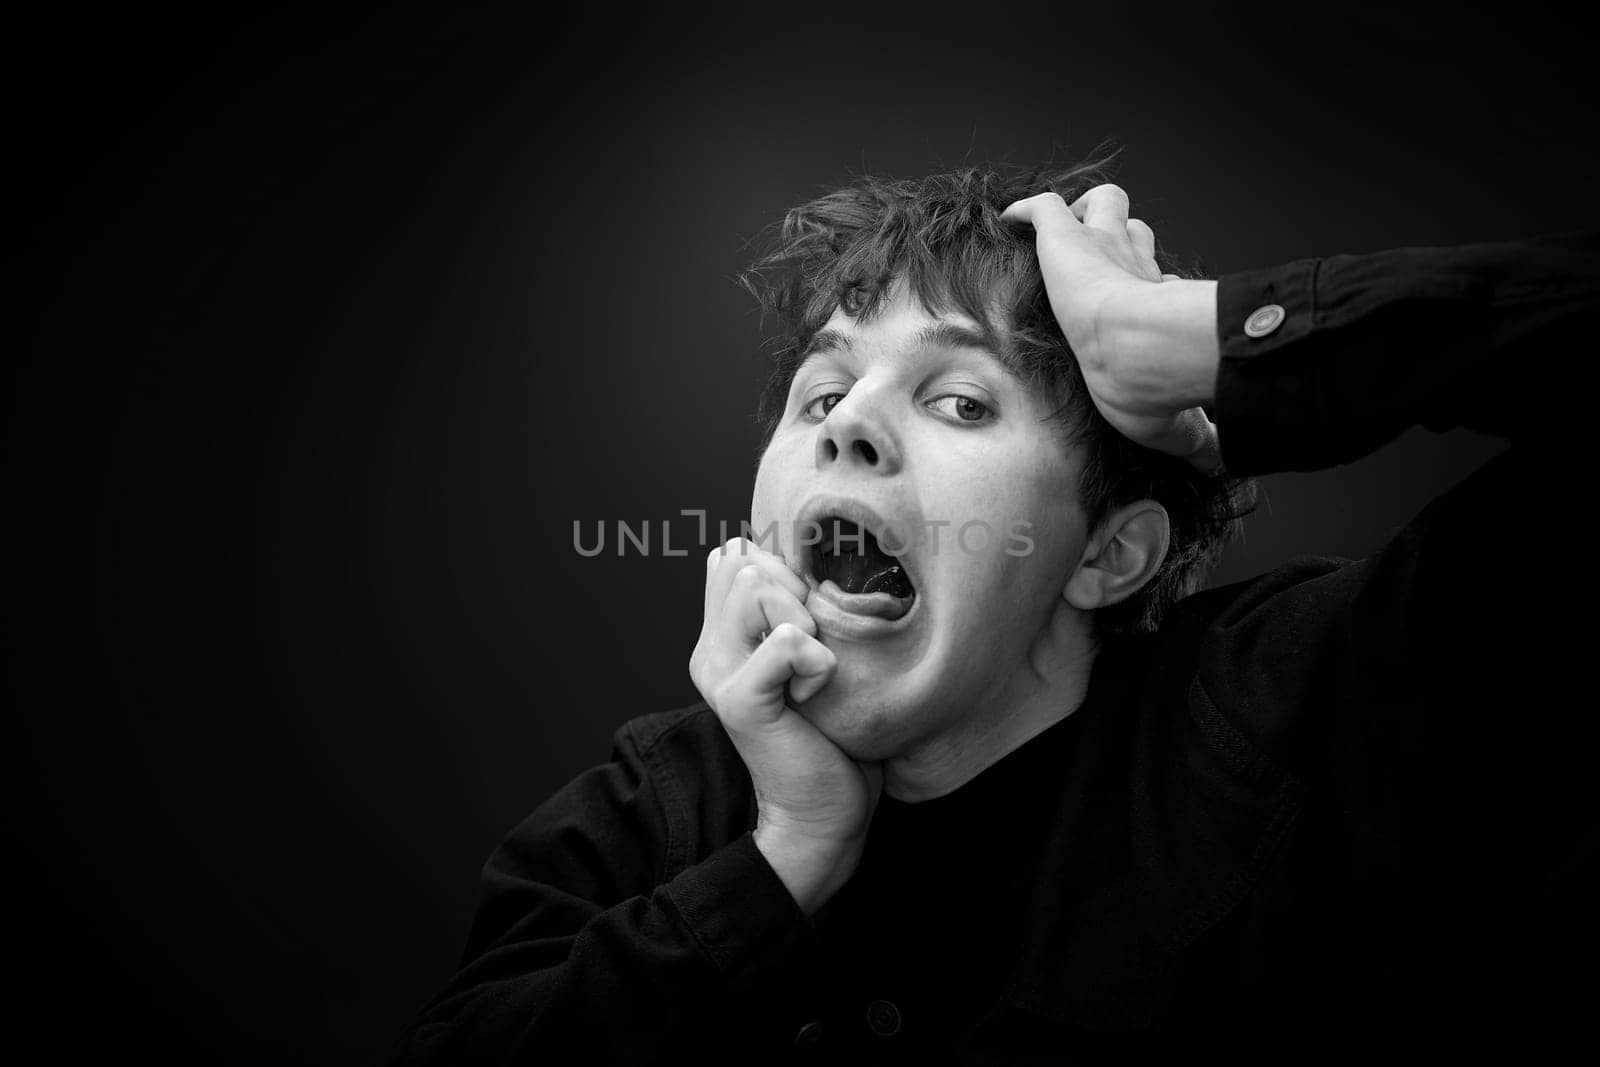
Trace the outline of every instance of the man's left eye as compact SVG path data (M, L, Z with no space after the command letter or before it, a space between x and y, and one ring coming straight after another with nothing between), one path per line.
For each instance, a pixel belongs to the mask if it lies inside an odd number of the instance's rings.
M947 394L929 401L929 406L949 417L965 422L979 422L992 417L993 413L985 404L971 397L958 394Z

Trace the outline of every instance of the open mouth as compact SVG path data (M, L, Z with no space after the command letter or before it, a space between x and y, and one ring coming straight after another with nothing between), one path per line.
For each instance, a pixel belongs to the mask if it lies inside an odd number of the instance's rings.
M899 618L909 611L916 598L916 591L906 570L898 559L883 550L873 533L856 522L837 516L828 516L820 519L821 541L811 548L811 571L820 587L831 581L839 593L846 595L843 604L850 610L890 619Z

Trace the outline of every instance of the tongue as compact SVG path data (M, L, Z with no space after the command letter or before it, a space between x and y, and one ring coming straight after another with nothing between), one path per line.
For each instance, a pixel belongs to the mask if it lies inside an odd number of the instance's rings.
M882 592L898 598L910 598L914 593L902 567L890 558L877 554L845 553L823 555L819 561L820 577L833 580L845 593L862 594Z

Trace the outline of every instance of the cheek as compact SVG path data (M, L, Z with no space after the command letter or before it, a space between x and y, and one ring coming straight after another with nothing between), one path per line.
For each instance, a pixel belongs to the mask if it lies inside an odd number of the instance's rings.
M956 581L971 594L998 593L1003 596L1017 596L1016 591L1063 583L1083 539L1082 520L1069 467L1050 456L1043 462L1020 466L1014 462L968 468L942 492L950 524L943 538L952 554ZM963 525L969 526L965 540L960 536Z
M1001 532L1026 524L1033 529L1058 528L1076 514L1075 486L1067 463L1050 455L1027 460L1028 449L1018 448L1014 451L987 450L975 461L949 464L939 489L940 503L955 529L965 522L980 522Z
M763 455L758 466L752 493L750 523L757 536L772 530L783 550L780 554L787 558L791 537L789 527L793 520L793 509L797 502L795 493L791 491L795 472L792 443L775 441ZM769 539L762 542L764 547L771 549L773 542Z
M769 503L774 497L773 483L774 478L770 472L767 457L764 455L755 479L752 495L750 514L752 524L758 528L771 520Z

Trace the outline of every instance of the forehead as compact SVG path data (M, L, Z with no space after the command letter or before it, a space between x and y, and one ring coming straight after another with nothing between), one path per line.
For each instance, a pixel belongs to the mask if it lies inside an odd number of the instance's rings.
M865 350L888 355L904 355L935 348L968 352L987 358L1015 378L1007 340L985 322L978 321L958 309L929 309L903 285L897 285L871 313L855 316L837 308L826 323L811 338L802 353L800 367L813 357L826 353L853 353Z

